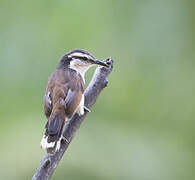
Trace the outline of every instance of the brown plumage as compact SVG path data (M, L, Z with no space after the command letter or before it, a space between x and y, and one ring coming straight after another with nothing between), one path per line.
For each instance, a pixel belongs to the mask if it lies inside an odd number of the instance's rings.
M62 68L58 68L49 78L44 99L44 108L45 114L48 119L48 121L46 125L46 131L45 135L48 136L47 142L49 143L58 141L61 136L62 130L66 120L70 119L72 117L80 103L84 90L84 83L82 78L80 74L79 74L74 70L68 68L65 70ZM48 102L47 98L50 98L52 103L48 104ZM47 96L49 95L50 97Z
M95 59L96 58L87 51L76 49L78 50L73 50L64 55L60 61L58 66L55 72L49 77L47 86L44 98L44 111L46 116L48 120L45 127L45 133L41 142L41 147L50 151L47 151L52 153L59 149L62 136L62 132L64 125L68 119L70 119L76 112L80 115L84 115L84 75L88 68L94 64L98 64L108 66L102 62Z

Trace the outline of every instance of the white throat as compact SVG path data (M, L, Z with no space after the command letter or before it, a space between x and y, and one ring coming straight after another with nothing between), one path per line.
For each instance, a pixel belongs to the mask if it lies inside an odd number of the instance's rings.
M74 70L81 75L84 82L85 84L85 77L84 79L85 74L89 68L93 66L93 64L87 64L83 62L78 59L75 59L71 61L69 67Z

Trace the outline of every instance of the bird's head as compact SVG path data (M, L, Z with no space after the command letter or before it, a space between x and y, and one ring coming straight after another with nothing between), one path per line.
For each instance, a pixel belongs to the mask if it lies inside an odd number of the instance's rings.
M101 61L96 59L92 54L85 50L77 49L71 51L66 54L69 60L70 60L70 64L74 64L76 66L88 66L95 65L95 64L107 67L108 65L105 63Z
M68 66L70 68L75 70L83 75L84 75L87 70L94 65L98 65L108 67L109 65L104 62L97 59L90 53L88 51L80 49L75 49L70 51L63 56L61 60L60 66Z

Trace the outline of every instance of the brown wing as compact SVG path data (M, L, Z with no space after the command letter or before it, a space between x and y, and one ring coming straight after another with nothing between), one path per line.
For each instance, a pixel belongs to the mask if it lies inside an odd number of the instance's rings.
M62 105L62 103L59 103L62 100L64 100L65 103L63 108L65 108L65 115L69 118L73 115L79 104L81 100L84 90L84 83L81 76L73 70L69 69L59 69L51 75L49 79L44 99L44 108L46 117L49 118L51 114L54 111L58 111L61 109L60 105ZM58 104L58 102L60 106L55 105Z
M44 111L47 118L49 118L50 114L51 116L52 106L52 101L50 92L47 90L46 91L46 92L44 96Z
M82 96L82 92L80 90L76 89L73 90L69 89L69 90L66 97L65 101L66 111L66 116L69 118L71 118L78 106L81 100Z
M67 69L57 69L50 77L48 81L48 86L47 84L46 92L44 98L44 105L45 115L47 116L48 120L46 126L45 125L46 130L44 136L43 135L42 147L47 148L49 153L49 151L53 152L57 146L57 144L59 141L65 121L67 118L71 118L77 109L79 104L80 104L81 99L84 92L84 84L81 76L74 71L75 70Z

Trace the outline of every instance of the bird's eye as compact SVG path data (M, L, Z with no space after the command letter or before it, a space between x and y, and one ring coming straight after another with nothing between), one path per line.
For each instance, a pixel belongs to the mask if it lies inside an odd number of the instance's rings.
M70 56L67 57L69 58L67 59L72 60L72 57Z
M84 56L84 57L81 58L84 60L88 60L88 58Z

